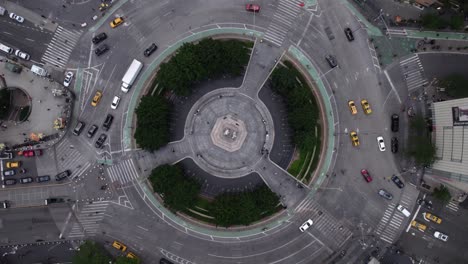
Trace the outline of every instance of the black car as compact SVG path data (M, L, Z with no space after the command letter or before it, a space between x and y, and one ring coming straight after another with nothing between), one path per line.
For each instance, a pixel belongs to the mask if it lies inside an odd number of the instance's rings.
M45 205L51 204L54 203L63 203L66 201L62 198L50 198L45 200Z
M105 122L104 120L103 127L104 131L108 131L109 130L113 120L113 116L110 114L109 113L106 117Z
M383 189L380 189L378 192L379 195L384 198L388 200L392 200L393 199L393 195L387 191Z
M335 68L337 65L335 57L331 55L329 55L325 57L331 68Z
M3 200L5 201L1 201L0 204L0 209L6 209L10 207L10 202L7 200Z
M351 29L349 28L345 28L345 30L344 31L346 36L349 41L353 41L354 39L353 33Z
M83 122L78 122L74 129L72 133L76 136L79 136L84 128L85 127L85 123Z
M98 56L100 56L105 53L105 52L109 50L109 47L105 44L102 45L95 50L95 54Z
M398 176L394 175L393 175L391 179L401 190L404 186L404 183L402 182Z
M31 177L22 177L24 178L20 178L20 183L22 184L31 183L33 182L33 178Z
M87 135L88 138L92 138L98 129L98 126L96 125L92 125L94 126L90 126L92 127L88 130Z
M101 33L95 36L92 40L93 43L96 44L100 43L101 42L106 39L107 39L107 37L106 33L102 32L104 33Z
M144 56L149 57L153 52L157 50L158 47L157 46L155 43L152 43L150 47L147 48L144 52Z
M391 117L391 128L392 132L398 132L399 128L399 116L397 114L393 114Z
M97 148L101 148L106 140L107 139L107 135L105 134L101 134L98 139L95 143L95 147Z
M392 153L397 153L398 151L398 139L396 137L392 137L391 142L391 149Z
M17 179L5 179L3 182L4 185L15 185L17 181L15 180Z
M67 170L65 171L64 171L60 173L55 176L56 181L60 181L65 179L72 173L68 170Z
M38 182L38 183L50 181L50 177L49 175L45 175L43 176L39 176L36 178L36 182Z
M172 264L174 263L164 258L161 258L159 262L161 264Z

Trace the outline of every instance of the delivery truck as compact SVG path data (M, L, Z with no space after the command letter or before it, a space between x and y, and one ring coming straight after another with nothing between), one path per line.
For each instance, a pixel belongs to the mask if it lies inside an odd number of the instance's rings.
M137 60L135 59L134 59L122 79L122 83L121 90L125 93L127 93L133 84L141 70L143 66L143 64Z

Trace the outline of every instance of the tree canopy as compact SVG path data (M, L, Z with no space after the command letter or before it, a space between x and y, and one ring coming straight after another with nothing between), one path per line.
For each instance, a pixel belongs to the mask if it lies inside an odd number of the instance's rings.
M419 165L427 166L433 164L436 158L436 148L432 141L429 133L427 127L428 125L423 116L419 115L414 116L410 122L411 133L410 138L407 154L415 159L415 162Z
M0 89L0 120L5 119L8 117L9 110L10 104L10 94L9 90L5 89Z
M468 97L468 79L466 79L463 75L459 74L452 74L442 79L440 83L440 86L445 87L448 95L456 99Z
M101 246L95 242L88 240L78 248L81 249L74 254L72 261L73 264L108 264L111 259L105 249Z
M137 121L137 127L134 136L137 144L145 150L153 151L165 145L169 142L169 129L168 127L170 106L165 98L158 96L144 96L136 109Z
M439 188L435 188L433 194L434 197L439 200L443 202L444 203L448 203L450 200L451 199L451 195L447 187L443 185L442 184Z

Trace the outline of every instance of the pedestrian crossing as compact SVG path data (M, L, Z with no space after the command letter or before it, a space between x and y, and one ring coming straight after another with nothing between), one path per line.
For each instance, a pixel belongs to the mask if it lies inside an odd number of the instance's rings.
M458 202L451 200L453 201L451 201L446 205L446 209L447 208L455 212L457 212L459 208L458 203Z
M122 184L133 181L135 179L137 179L139 174L134 163L133 159L129 159L111 166L107 168L107 172L112 182L119 182Z
M82 33L82 30L71 30L58 26L46 50L41 59L45 63L49 63L57 67L65 68L71 53L73 49L77 43Z
M400 211L396 210L397 204L394 202L390 202L387 207L376 229L376 234L379 235L382 240L391 244L397 239L401 231L404 227L404 222L410 219L403 215ZM411 211L418 196L419 192L407 186L401 198L399 203L409 210Z
M411 57L404 60L400 61L400 67L402 70L406 83L409 93L413 90L421 87L428 84L428 82L424 76L424 70L417 54L416 54Z
M88 162L69 140L68 138L64 138L61 142L55 145L55 152L49 151L47 155L51 155L57 162L58 170L61 171L68 169L72 170L72 173L76 169L82 169Z
M387 28L387 35L393 35L404 36L406 37L408 35L406 29L397 29Z
M279 0L279 4L275 13L272 21L268 27L264 36L264 39L280 47L290 29L291 25L297 20L298 15L301 10L300 3L302 2L294 0Z
M97 201L91 202L85 204L80 210L75 212L77 221L73 222L72 226L67 238L75 238L87 236L92 236L97 235L100 224L105 216L106 210L109 204L109 201Z
M325 241L330 242L326 244L332 247L341 248L346 241L352 236L352 232L340 221L339 221L329 213L316 202L312 198L308 198L301 202L295 209L295 213L302 213L306 216L300 224L304 223L307 219L311 219L314 223L311 228L318 231L322 236Z

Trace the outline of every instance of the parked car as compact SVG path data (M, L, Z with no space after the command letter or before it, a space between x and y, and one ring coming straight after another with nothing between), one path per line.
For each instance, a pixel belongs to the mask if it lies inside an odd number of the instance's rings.
M3 182L3 184L9 186L7 185L12 185L16 184L16 179L5 179Z
M337 67L337 65L336 58L332 55L328 55L325 57L331 68L333 68Z
M60 181L65 179L72 173L68 170L66 170L60 173L55 176L56 181Z
M392 132L398 132L399 128L399 116L397 114L393 114L391 117L391 128Z
M73 72L69 71L67 71L65 75L65 78L63 84L65 87L69 87L69 85L70 85L74 75Z
M384 189L380 189L378 192L379 195L384 198L388 200L392 200L393 199L393 195Z
M105 134L101 134L95 143L95 147L98 148L102 148L103 145L107 138L107 135Z
M260 10L260 5L254 4L246 4L246 8L245 6L246 11L258 13Z
M404 184L397 175L393 175L391 179L397 186L397 187L401 189L402 188L404 187Z
M384 137L378 136L380 137L377 137L378 146L380 151L382 151L382 152L386 150L385 145L383 138Z
M354 39L353 33L351 29L347 27L344 31L346 36L348 40L349 41L353 41Z
M152 43L144 52L144 56L149 57L153 52L157 50L158 47L157 46L155 43Z
M112 245L115 248L123 252L125 252L127 248L127 246L126 246L122 243L118 241L114 241Z
M92 38L92 40L93 44L97 44L105 40L106 38L107 40L107 36L106 33L103 32L99 34Z
M109 50L109 47L105 44L104 44L100 46L96 49L95 50L95 54L98 56L100 56Z
M33 182L33 178L31 177L22 177L24 178L20 178L20 183L23 184L31 183Z
M40 183L42 182L46 182L50 181L50 176L48 175L43 175L45 176L40 176L36 177L36 182Z
M7 170L3 171L3 174L5 177L10 176L14 176L16 174L15 170Z
M30 55L22 51L18 50L16 50L15 53L16 56L24 60L28 60L30 59Z
M24 22L24 18L15 14L16 13L10 13L9 17L14 20L20 23L23 23Z
M92 138L98 129L98 126L96 125L92 125L89 130L88 129L87 136L88 138Z
M312 224L313 226L313 221L310 219L307 220L307 221L302 224L299 228L301 232L303 232L307 230Z
M397 153L398 151L398 139L396 137L392 137L391 142L391 149L392 153Z
M434 237L445 242L447 242L448 238L448 236L447 235L442 233L438 231L435 231L434 233Z
M123 17L118 17L116 18L112 21L110 23L111 28L114 28L118 26L124 22L124 21Z
M372 178L369 173L366 169L362 169L361 172L362 175L367 182L371 182L372 180Z

